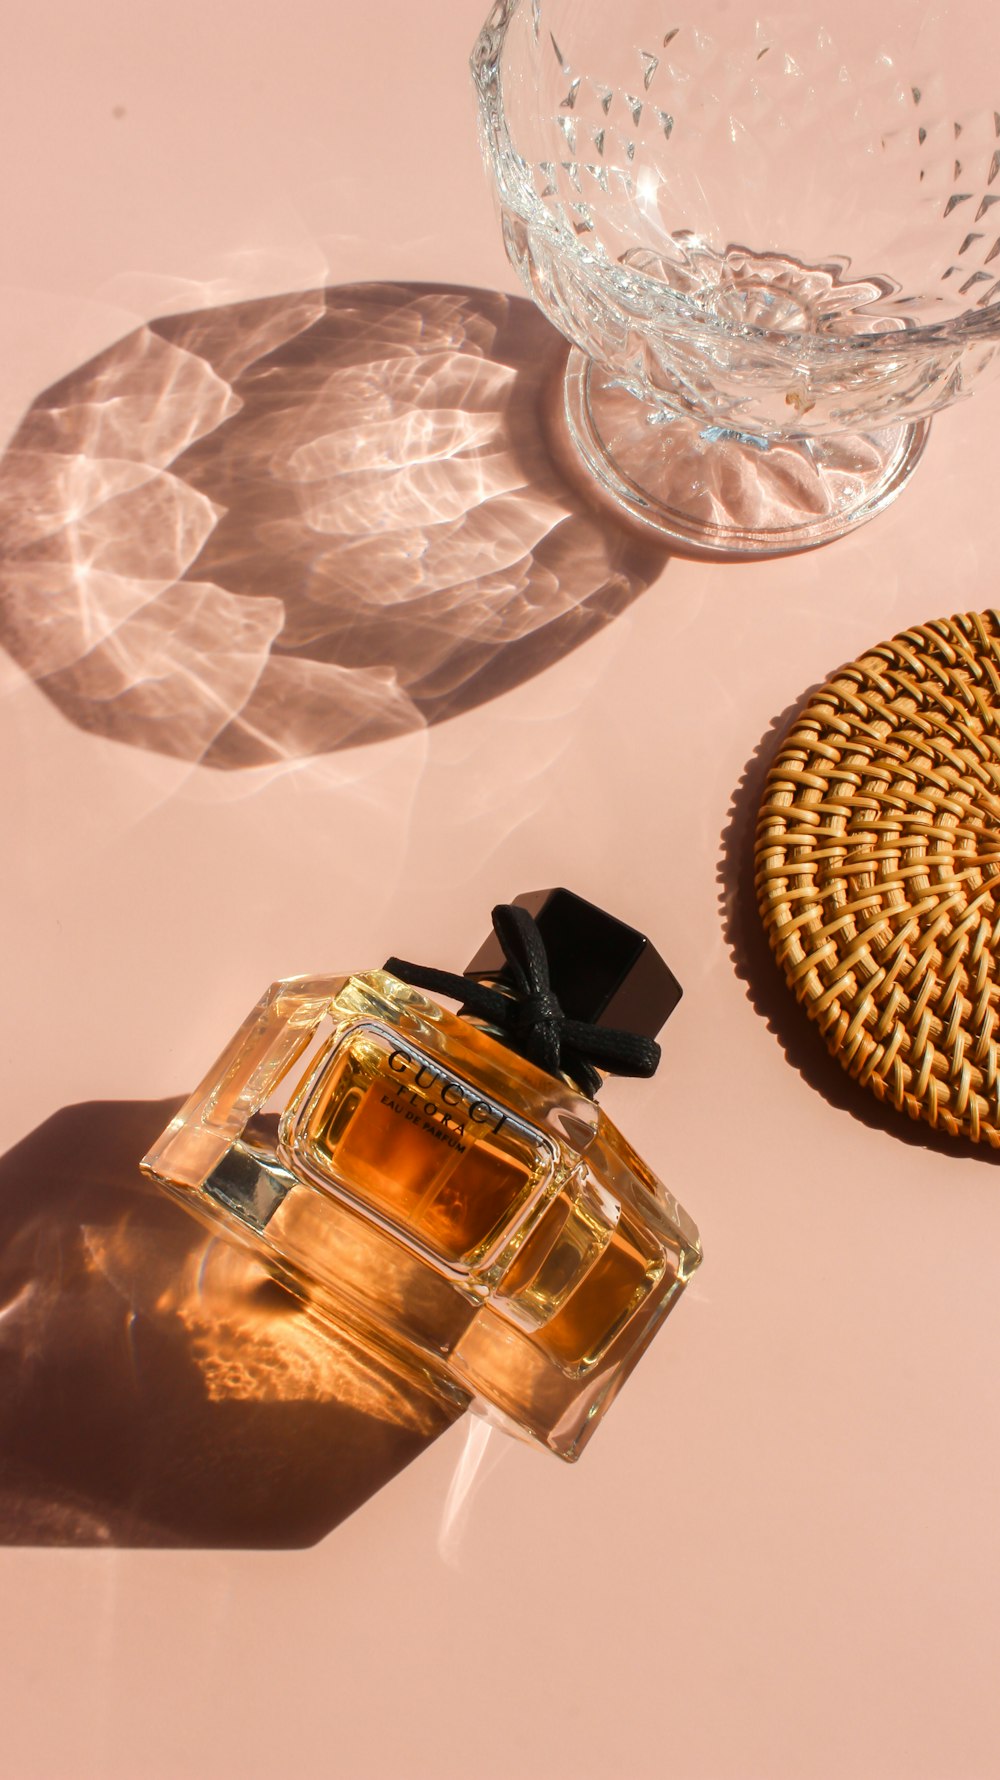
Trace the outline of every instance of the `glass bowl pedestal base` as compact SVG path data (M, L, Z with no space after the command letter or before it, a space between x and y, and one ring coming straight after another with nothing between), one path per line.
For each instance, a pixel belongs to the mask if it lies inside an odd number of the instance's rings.
M564 378L561 425L574 455L586 467L588 488L599 503L684 554L724 559L764 558L813 548L837 538L878 514L908 483L925 446L930 422L924 419L865 434L779 436L770 441L668 414L643 402L614 375L576 348L571 348Z

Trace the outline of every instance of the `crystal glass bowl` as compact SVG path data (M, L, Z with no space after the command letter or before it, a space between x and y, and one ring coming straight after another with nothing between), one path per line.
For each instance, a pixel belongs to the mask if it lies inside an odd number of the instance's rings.
M483 145L498 195L506 252L534 300L570 341L562 419L602 498L681 548L717 555L775 554L823 543L871 517L898 493L917 464L933 411L965 395L996 366L1000 332L1000 8L983 0L949 0L925 9L909 0L835 6L826 0L761 11L747 0L705 0L668 12L652 0L497 0L472 53Z

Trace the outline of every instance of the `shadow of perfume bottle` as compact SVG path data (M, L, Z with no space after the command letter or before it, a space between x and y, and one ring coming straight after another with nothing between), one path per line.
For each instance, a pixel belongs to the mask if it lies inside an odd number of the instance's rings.
M18 1545L289 1548L315 1544L415 1457L448 1425L454 1414L376 1357L316 1326L250 1258L208 1234L137 1175L136 1160L173 1112L171 1102L93 1102L62 1109L0 1160L0 1542Z
M566 356L562 340L527 299L459 287L372 283L267 298L161 319L136 330L36 398L0 464L0 641L71 722L92 733L223 769L265 765L385 739L461 713L529 679L612 621L663 570L665 551L593 515L557 466L542 424Z

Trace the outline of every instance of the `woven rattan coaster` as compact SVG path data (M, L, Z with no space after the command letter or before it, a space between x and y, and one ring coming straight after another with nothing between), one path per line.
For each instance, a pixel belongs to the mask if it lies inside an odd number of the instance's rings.
M771 946L794 993L818 1025L831 1052L858 1081L895 1106L948 1132L1000 1147L1000 1063L997 1034L1000 969L1000 615L991 610L943 619L903 633L844 668L813 696L784 741L768 777L756 837L756 894Z

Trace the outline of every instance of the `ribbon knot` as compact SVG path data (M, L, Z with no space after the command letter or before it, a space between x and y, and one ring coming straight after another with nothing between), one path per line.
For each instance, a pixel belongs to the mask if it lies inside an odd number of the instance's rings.
M548 958L541 933L532 916L516 905L498 905L492 912L493 927L503 951L510 988L491 985L460 975L390 957L384 969L411 985L461 1001L463 1013L472 1013L499 1030L510 1047L553 1076L568 1075L593 1097L602 1080L599 1071L644 1077L653 1075L660 1059L659 1044L645 1036L567 1018L551 985Z
M562 1021L564 1017L562 1009L553 992L549 990L543 993L533 993L514 1003L514 1025L518 1031L530 1030L533 1026Z

